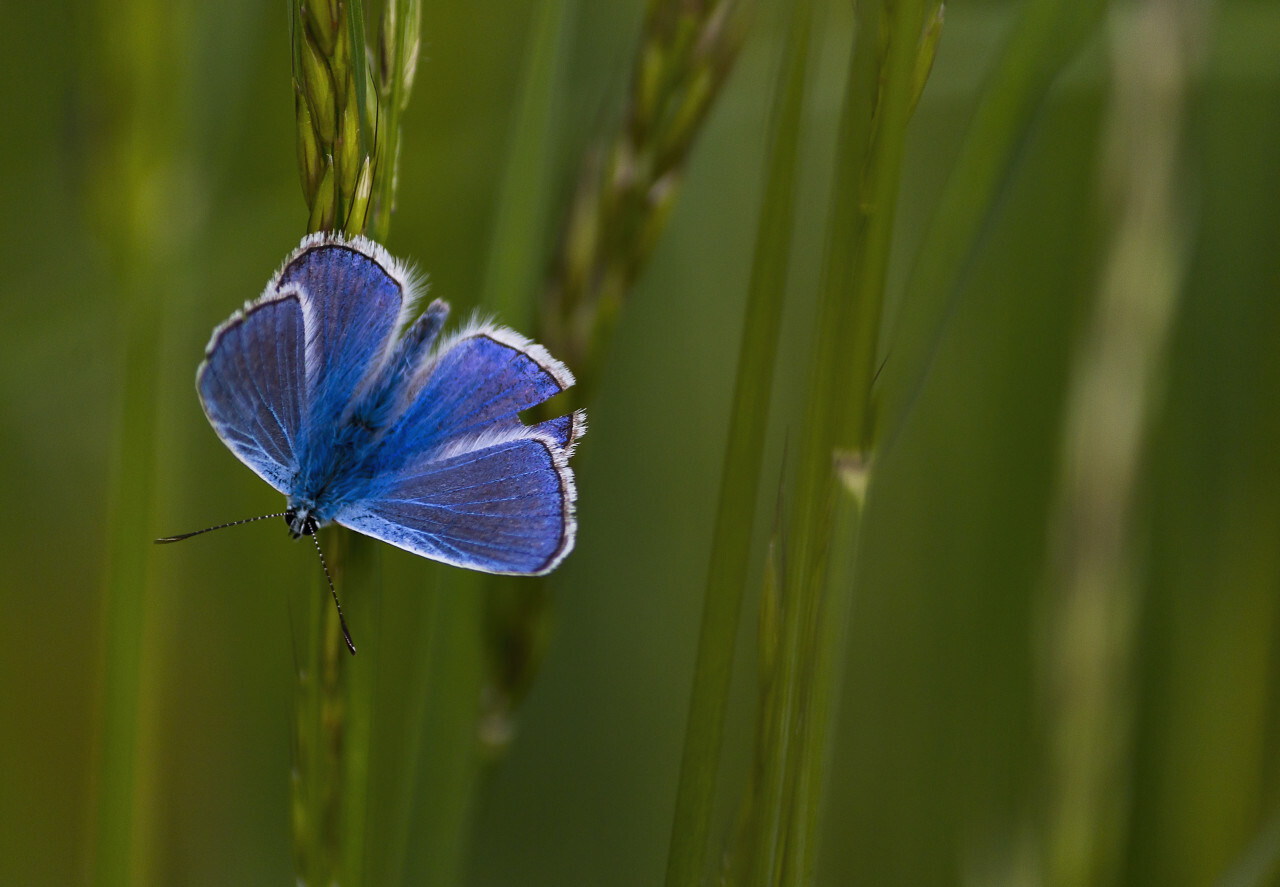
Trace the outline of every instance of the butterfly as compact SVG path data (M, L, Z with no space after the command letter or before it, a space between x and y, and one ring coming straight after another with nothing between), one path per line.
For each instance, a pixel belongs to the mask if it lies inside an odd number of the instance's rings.
M576 534L576 482L568 461L586 428L585 411L526 425L518 415L575 384L571 372L539 345L507 328L477 321L441 338L449 305L436 299L412 322L418 285L408 268L371 240L326 233L307 236L259 296L214 330L195 378L200 402L216 434L232 453L287 499L286 511L208 529L283 516L295 540L333 522L432 560L493 574L540 575L555 569L572 550ZM156 540L171 543L206 531Z

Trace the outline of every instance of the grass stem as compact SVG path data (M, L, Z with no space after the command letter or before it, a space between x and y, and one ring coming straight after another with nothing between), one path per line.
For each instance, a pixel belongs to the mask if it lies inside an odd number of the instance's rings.
M310 606L302 610L312 614L302 632L303 648L298 676L293 811L295 859L300 883L317 887L355 887L365 881L367 868L373 737L382 599L381 547L372 540L336 526L321 533L335 583L363 652L357 661L347 655L335 608L320 622ZM395 163L399 151L400 117L412 83L417 53L419 3L408 0L387 0L373 53L366 44L364 4L359 0L319 0L313 3L295 2L293 46L300 167L311 231L336 228L351 234L373 232L385 239L394 203ZM377 94L377 114L371 119L368 98ZM375 73L365 63L370 54L380 61Z
M134 884L147 879L148 845L153 824L154 756L143 753L149 738L148 713L155 710L154 681L145 671L155 652L154 604L150 562L153 547L159 399L159 352L164 306L160 293L174 291L166 282L174 253L183 249L182 239L161 228L174 210L171 188L177 159L179 97L166 93L180 82L183 54L182 7L134 0L126 4L102 3L97 11L102 55L96 72L110 131L95 176L96 194L89 211L113 257L119 324L113 332L122 358L117 377L119 396L112 453L107 516L107 558L102 587L102 645L94 813L89 880L99 886Z
M862 500L848 495L836 470L838 457L866 469L866 449L871 438L870 398L906 130L918 92L921 45L931 52L937 38L922 44L925 4L906 2L891 5L859 4L837 155L836 185L821 282L807 405L780 597L780 627L776 685L769 698L768 744L763 765L752 876L753 884L805 884L812 878L827 751L844 627L852 596L850 566ZM834 607L827 592L833 571L841 584Z
M1095 30L1105 8L1106 0L1028 0L986 81L970 126L928 227L907 280L892 335L895 351L885 363L877 394L880 435L889 447L897 437L927 376L974 252L1003 193L1038 113L1058 75Z
M731 674L749 558L775 360L785 294L793 223L797 164L812 25L812 2L800 0L793 7L774 100L766 167L767 181L761 209L740 349L715 528L705 590L703 613L666 874L667 887L701 883L706 865L711 816L720 761Z

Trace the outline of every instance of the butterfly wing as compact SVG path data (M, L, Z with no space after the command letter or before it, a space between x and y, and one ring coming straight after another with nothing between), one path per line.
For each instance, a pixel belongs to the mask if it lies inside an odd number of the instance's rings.
M540 403L574 383L571 373L542 348L501 327L476 325L453 337L425 361L421 359L444 322L447 306L434 303L398 341L393 335L408 313L413 291L404 270L371 241L319 235L304 240L260 298L216 330L196 380L204 408L219 437L258 474L291 498L324 488L335 511L325 517L408 550L452 564L497 573L536 574L551 571L573 546L575 489L568 458L586 426L582 412L529 427L520 422L518 412ZM346 433L377 443L344 449Z
M382 368L392 343L392 333L402 324L412 298L406 272L381 247L361 237L348 240L330 234L310 237L289 259L274 283L277 291L298 293L306 325L306 387L308 402L302 443L308 457L324 460L327 444L359 389Z
M305 335L302 309L296 294L266 296L235 315L215 330L197 374L197 386L203 408L216 433L234 454L278 491L287 492L297 469L298 440L305 403Z
M405 469L376 497L338 515L337 522L417 554L462 567L493 573L542 574L554 569L572 548L577 530L573 510L576 494L567 451L558 447L554 439L529 428L498 437L482 438L421 459Z
M494 573L539 574L551 571L571 550L576 535L574 477L567 461L586 424L582 412L528 427L519 420L519 411L540 403L572 384L572 374L542 348L505 329L484 325L470 328L444 343L417 378L406 381L412 401L382 442L370 474L379 478L374 494L334 515L339 523L413 552L458 566Z
M406 381L408 405L382 446L392 452L421 452L458 439L498 430L512 430L522 427L517 413L543 402L574 384L572 373L539 345L506 328L485 324L474 324L443 342L421 372Z
M361 384L384 361L392 333L406 311L412 295L406 271L375 244L360 237L348 241L334 235L314 235L306 238L268 285L263 295L215 330L197 375L197 390L211 426L233 453L276 489L290 495L303 475L329 456L335 424Z

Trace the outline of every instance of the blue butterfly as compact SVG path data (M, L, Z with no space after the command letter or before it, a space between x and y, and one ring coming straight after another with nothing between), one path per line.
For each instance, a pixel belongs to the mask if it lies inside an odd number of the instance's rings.
M206 416L221 440L236 456L288 499L284 516L295 539L332 522L443 563L491 573L540 576L556 568L574 546L576 488L569 458L587 426L583 410L529 426L517 415L573 385L573 374L542 347L503 327L476 322L436 342L450 309L437 299L411 323L417 286L409 270L371 240L319 233L305 238L258 298L215 329L197 373L197 388ZM193 533L157 541L176 541Z

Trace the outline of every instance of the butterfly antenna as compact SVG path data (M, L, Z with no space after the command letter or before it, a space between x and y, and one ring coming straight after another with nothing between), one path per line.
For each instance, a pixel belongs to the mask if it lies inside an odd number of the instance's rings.
M345 641L352 655L356 655L356 650L347 627L340 603L318 540L318 533L313 530L310 535L313 539L320 561L338 613L340 624Z
M230 522L183 534L155 539L155 544L165 544L180 541L215 530L236 526L266 519L283 517L287 514L282 512L254 517Z

